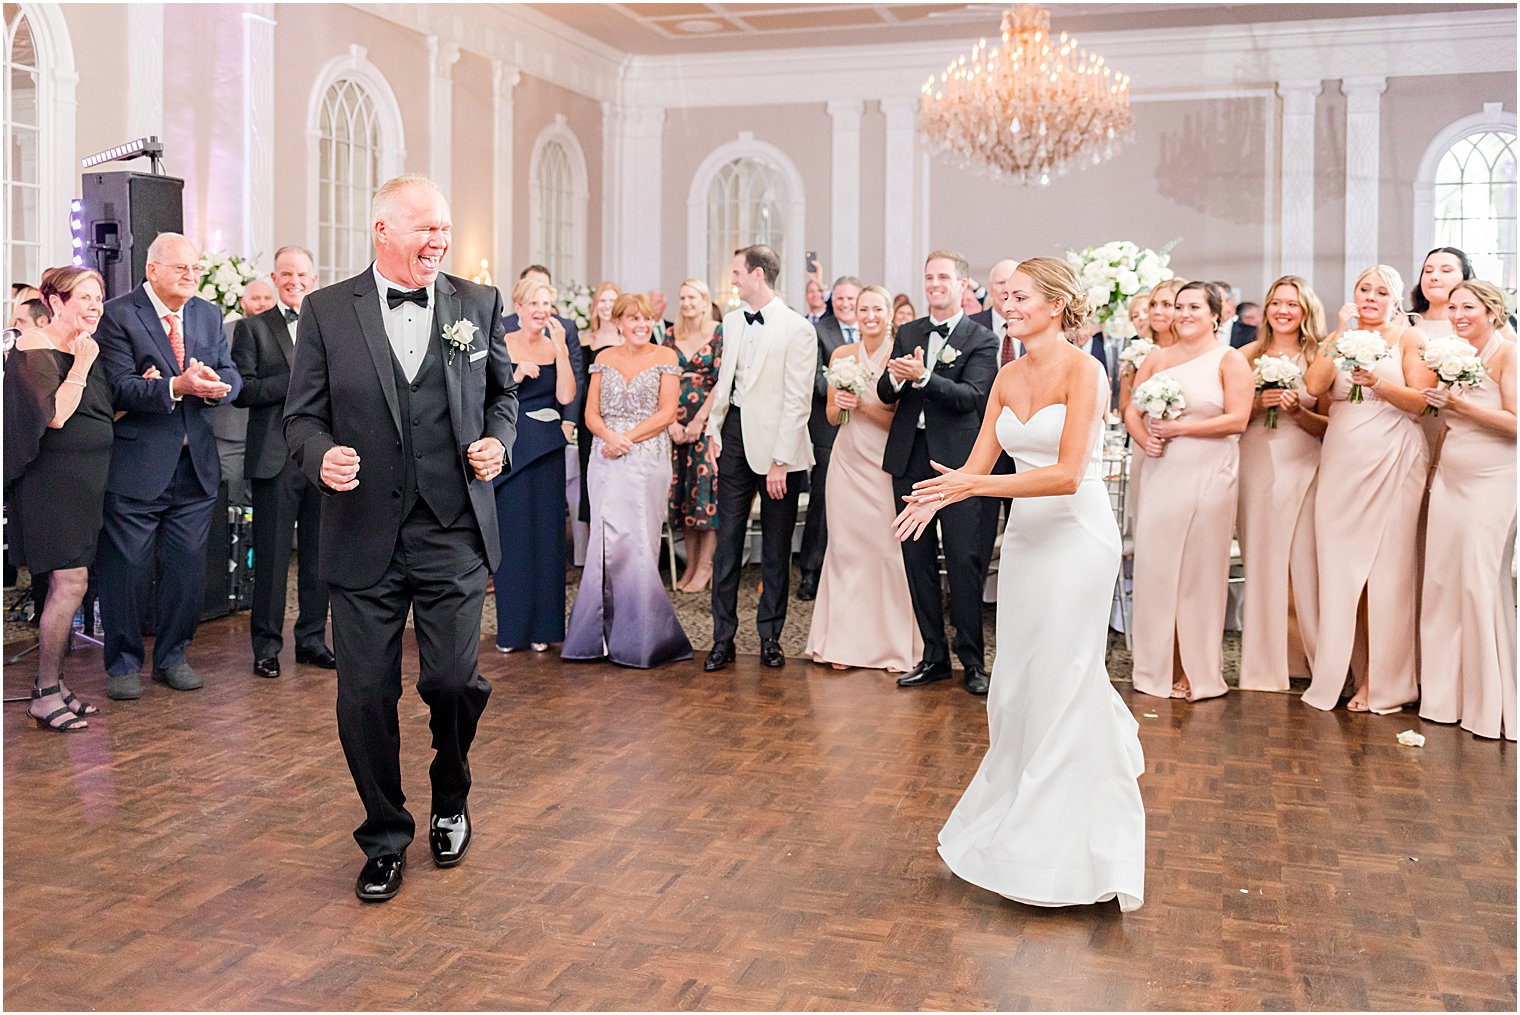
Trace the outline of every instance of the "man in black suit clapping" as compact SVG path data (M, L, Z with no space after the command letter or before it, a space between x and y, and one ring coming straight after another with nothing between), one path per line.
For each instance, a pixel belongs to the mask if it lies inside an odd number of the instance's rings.
M931 462L957 469L965 463L978 435L990 389L998 369L997 340L989 329L968 319L960 307L969 272L966 260L952 251L936 250L926 260L924 276L928 314L899 328L890 361L877 386L881 401L897 405L884 454L883 468L892 476L897 510L915 482L938 475ZM985 566L980 538L982 506L972 499L942 509L920 538L903 542L902 549L915 616L924 642L924 657L913 671L898 680L899 687L923 686L952 676L938 569L939 544L943 540L950 590L951 619L956 629L954 648L964 668L965 687L973 694L986 695L988 688L981 610Z

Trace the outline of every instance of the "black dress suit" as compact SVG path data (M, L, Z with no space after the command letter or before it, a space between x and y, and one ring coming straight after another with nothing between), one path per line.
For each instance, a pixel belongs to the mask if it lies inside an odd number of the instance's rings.
M828 422L826 411L828 384L824 373L835 351L849 342L837 317L829 313L815 322L818 344L818 370L815 381L811 413L808 426L815 459L809 482L809 506L804 524L799 560L802 582L816 584L820 577L827 544L827 530L825 504L827 473L831 452L838 429Z
M285 305L279 303L269 311L235 322L232 357L245 383L234 404L247 410L248 416L243 471L250 481L253 507L254 584L249 628L254 659L277 657L282 648L288 571L293 536L298 538L298 615L293 632L298 652L325 653L329 592L318 573L321 494L290 458L283 434L283 414L295 350Z
M981 505L981 555L984 588L994 553L1000 518L1000 513L1005 519L1011 506L1011 500L1004 498L979 498ZM1001 370L1002 342L998 335L996 324L1000 318L994 317L994 310L988 309L972 315L970 319L986 327L993 332L998 349L999 365ZM991 471L991 475L1010 475L1016 472L1015 462L1000 449L997 459Z
M322 488L320 573L331 587L340 740L367 815L354 837L370 858L403 851L414 835L414 821L403 805L396 705L401 693L401 645L409 607L413 610L419 658L418 692L430 708L435 758L430 770L433 814L454 815L464 809L470 784L468 751L491 688L478 672L480 622L488 570L495 570L500 556L492 483L474 478L465 451L475 440L495 436L510 455L515 436L516 396L499 292L450 275L437 275L426 310L432 321L426 355L410 379L392 351L381 295L372 268L352 278L309 294L304 302L285 412L285 437L293 457L311 482ZM320 480L323 455L337 444L353 447L361 459L356 488L335 493ZM476 327L469 349L457 350L444 343L443 330L463 319Z
M990 330L963 316L948 336L945 348L957 350L952 362L946 363L943 350L923 388L907 383L896 389L889 373L883 372L877 390L882 402L898 404L885 448L883 467L893 478L895 508L900 511L915 482L936 475L929 461L957 468L964 465L975 443L998 366L997 340ZM969 499L943 508L919 539L903 542L902 548L914 611L925 644L924 663L948 663L949 647L945 633L938 567L939 542L943 539L950 590L951 618L956 630L954 651L963 665L986 669L981 613L982 589L986 571L981 536L982 506ZM928 317L905 323L896 334L892 358L910 355L919 347L927 357L931 349ZM921 413L925 426L917 427Z

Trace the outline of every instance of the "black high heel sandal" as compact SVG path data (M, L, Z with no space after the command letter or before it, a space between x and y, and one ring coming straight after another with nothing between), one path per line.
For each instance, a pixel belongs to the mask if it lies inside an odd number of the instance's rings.
M88 728L88 724L71 710L68 706L64 704L44 718L35 715L28 710L28 714L34 719L40 728L62 733L81 731ZM59 693L59 685L55 684L47 688L39 688L34 685L31 696L33 701Z
M100 709L93 704L76 697L71 690L63 691L64 705L77 716L92 716L100 713ZM59 688L63 687L60 679Z

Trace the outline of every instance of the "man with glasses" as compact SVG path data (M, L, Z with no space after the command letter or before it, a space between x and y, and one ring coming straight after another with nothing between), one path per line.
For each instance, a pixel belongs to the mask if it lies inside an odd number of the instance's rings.
M152 679L178 691L200 688L203 682L185 659L203 609L207 546L221 473L210 409L237 395L242 386L222 334L222 315L216 307L196 295L200 279L199 251L179 233L160 233L148 249L145 284L106 303L97 336L119 414L107 482L103 528L96 563L105 640L103 652L110 698L125 701L141 696L140 669L146 660L142 636L146 598L156 566L158 577Z

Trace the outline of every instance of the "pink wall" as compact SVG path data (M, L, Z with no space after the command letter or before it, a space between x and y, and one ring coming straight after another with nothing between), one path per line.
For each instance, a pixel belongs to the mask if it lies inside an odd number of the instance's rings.
M132 139L126 138L128 58L121 43L127 34L126 6L118 4L62 5L61 10L70 35L78 75L76 123L77 151L80 158Z
M509 266L512 279L521 267L531 262L530 239L530 168L534 145L542 131L553 122L556 113L565 114L567 128L575 135L585 157L589 189L586 279L559 280L555 282L575 281L594 286L601 279L602 247L603 141L602 110L598 102L525 73L513 93L514 138L513 167L513 225Z
M477 274L481 258L490 259L492 275L499 280L510 276L499 252L493 248L493 222L496 211L493 202L494 174L492 68L489 60L475 54L463 53L453 69L453 99L451 165L451 179L448 190L453 218L453 238L448 270L465 277Z
M168 172L184 178L184 233L205 251L227 251L268 263L274 251L254 251L244 242L241 162L243 158L243 28L240 16L229 17L228 8L202 4L165 5L163 9L165 45L164 110L165 165ZM209 55L211 59L191 58L197 52Z

